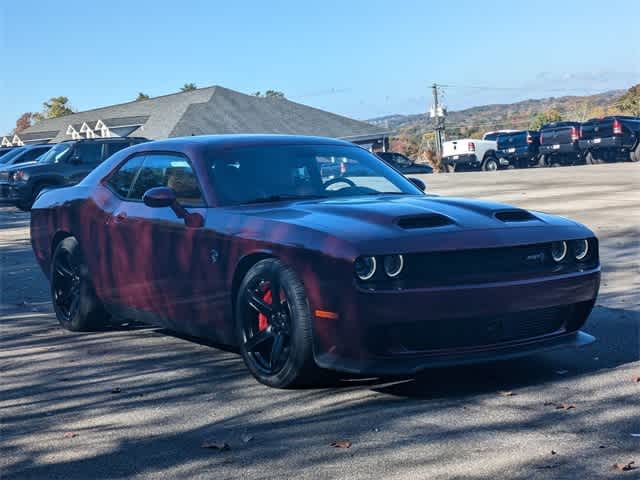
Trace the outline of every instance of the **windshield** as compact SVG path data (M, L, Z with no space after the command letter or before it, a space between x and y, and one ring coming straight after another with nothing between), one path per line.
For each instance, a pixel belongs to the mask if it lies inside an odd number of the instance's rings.
M220 205L228 205L274 201L287 199L330 198L385 194L399 194L422 195L421 191L404 177L375 156L359 147L324 145L273 145L267 146L241 148L219 154L211 154L209 160L211 177Z
M51 149L38 158L38 163L54 163L59 161L72 147L73 143L60 143L51 148Z
M22 154L26 149L25 147L21 147L12 150L1 157L0 158L0 164L11 164L13 159Z

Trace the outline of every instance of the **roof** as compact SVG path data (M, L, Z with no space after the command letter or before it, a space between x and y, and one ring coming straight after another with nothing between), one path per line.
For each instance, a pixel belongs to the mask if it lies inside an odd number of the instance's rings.
M152 139L158 139L181 136L209 134L264 133L314 135L339 138L358 137L379 137L387 133L376 126L294 102L284 98L251 96L219 86L204 88L80 112L52 119L45 119L26 129L21 135L35 135L41 132L57 132L52 141L57 142L71 138L67 130L70 124L78 133L84 123L94 130L99 121L115 133L119 128L122 135L141 136Z

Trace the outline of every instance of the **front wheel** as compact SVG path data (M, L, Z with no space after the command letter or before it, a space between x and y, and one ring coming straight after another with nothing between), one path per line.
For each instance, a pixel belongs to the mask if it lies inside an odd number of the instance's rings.
M272 387L281 388L318 384L323 372L316 366L313 356L313 340L310 310L304 286L293 270L276 259L270 258L258 262L247 273L239 289L236 304L236 334L241 353L248 369L259 382Z
M83 260L78 241L73 237L68 237L61 241L56 248L52 259L50 280L53 305L56 316L61 325L65 328L72 331L88 331L103 328L107 321L108 316L94 292L88 273L87 267Z
M542 156L541 154L538 160L538 166L541 167L547 167L551 166L552 162L551 161L551 157L543 154Z
M499 170L499 166L497 158L493 156L487 156L483 162L481 167L483 171L489 171L491 172Z

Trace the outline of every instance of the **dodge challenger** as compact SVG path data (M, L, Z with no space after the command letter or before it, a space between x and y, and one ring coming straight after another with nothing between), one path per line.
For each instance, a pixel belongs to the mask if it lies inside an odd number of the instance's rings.
M365 149L344 141L314 137L265 135L223 135L179 138L139 144L115 153L75 186L46 191L36 199L30 220L33 251L50 284L55 315L65 329L80 331L103 328L113 318L138 320L236 349L255 378L266 385L282 388L314 384L328 372L374 375L412 374L427 368L507 359L553 348L582 346L595 340L581 329L592 309L599 289L600 273L597 239L589 229L569 219L492 202L428 195L420 179L409 179ZM331 165L346 165L337 176Z

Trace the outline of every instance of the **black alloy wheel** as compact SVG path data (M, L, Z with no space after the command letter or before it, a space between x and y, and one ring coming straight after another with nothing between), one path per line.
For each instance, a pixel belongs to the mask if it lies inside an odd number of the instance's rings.
M307 385L316 385L323 380L323 371L316 366L313 356L311 315L304 286L293 270L274 257L258 261L247 273L239 288L236 301L236 336L244 362L249 370L258 381L272 387L285 388Z
M63 327L72 331L87 331L102 328L105 324L108 316L95 294L88 276L87 268L83 261L78 242L74 237L68 237L61 241L56 248L52 258L50 283L53 306L56 316Z

